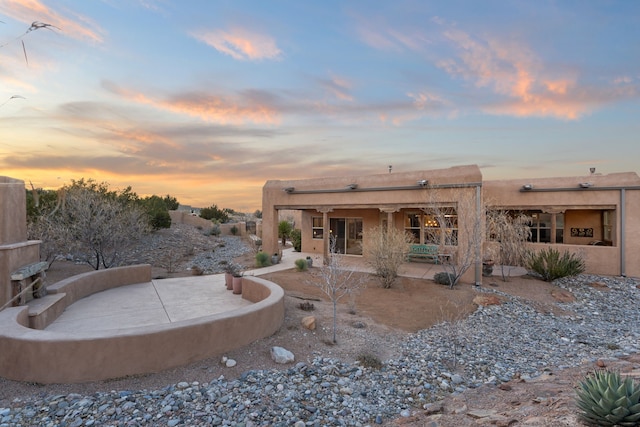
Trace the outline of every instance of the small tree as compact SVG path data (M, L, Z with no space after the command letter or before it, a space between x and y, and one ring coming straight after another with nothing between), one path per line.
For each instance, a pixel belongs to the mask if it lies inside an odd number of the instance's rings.
M292 230L292 226L290 222L286 220L283 220L278 223L278 235L281 239L282 245L283 247L286 246L286 241L288 237L290 237Z
M424 211L430 226L425 229L425 240L438 245L443 249L450 248L455 251L454 256L443 261L443 267L452 279L449 285L451 289L458 283L460 279L476 262L480 263L479 256L482 239L484 208L478 199L479 195L477 188L470 187L463 189L455 189L458 193L455 201L448 203L442 203L446 199L444 190L433 188L429 190L428 206Z
M398 272L400 267L405 260L408 246L412 241L413 237L404 231L394 227L388 228L377 226L370 229L366 232L367 239L366 254L367 263L374 269L376 275L380 281L383 288L390 288L393 284L398 276Z
M486 231L489 251L488 251L493 260L501 265L502 280L507 281L513 267L518 266L524 266L526 261L527 251L526 242L531 238L531 230L529 226L531 218L523 213L516 213L504 210L492 209L486 210Z
M219 223L224 223L229 220L229 216L228 212L224 209L220 209L214 204L209 207L203 208L200 211L200 217L208 220L212 220Z
M315 270L312 280L307 283L319 288L328 296L333 305L333 343L337 342L336 336L337 324L337 304L339 300L346 296L353 295L365 286L365 282L364 277L358 277L354 269L347 269L343 262L344 255L337 252L336 245L336 238L330 235L330 249L328 259L326 264Z

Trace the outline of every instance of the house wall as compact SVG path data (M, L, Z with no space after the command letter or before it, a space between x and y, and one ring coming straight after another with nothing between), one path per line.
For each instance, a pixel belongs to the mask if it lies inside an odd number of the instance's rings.
M629 172L604 175L591 175L566 177L485 181L483 185L484 198L489 205L516 210L528 210L539 209L545 212L565 212L564 235L564 244L559 245L543 244L532 244L531 248L538 249L551 246L561 251L567 250L583 255L587 262L587 272L595 274L640 276L640 256L639 245L640 239L640 179L636 173ZM587 245L591 241L596 239L596 230L602 231L599 214L603 210L614 210L615 214L612 223L614 227L613 246L609 247ZM594 238L571 238L571 227L579 228L594 227ZM525 184L532 185L532 191L520 191ZM591 183L590 188L581 188L580 183Z

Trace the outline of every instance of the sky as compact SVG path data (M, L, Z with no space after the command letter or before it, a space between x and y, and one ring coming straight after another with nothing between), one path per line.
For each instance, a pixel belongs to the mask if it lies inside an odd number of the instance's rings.
M0 0L0 175L24 180L28 187L55 189L82 178L108 183L111 189L132 188L139 196L170 194L183 204L199 207L215 205L247 213L261 208L262 187L267 180L389 173L446 168L477 163L485 180L588 175L592 166L598 173L637 172L640 149L640 1L526 0L448 0L341 1L261 0Z

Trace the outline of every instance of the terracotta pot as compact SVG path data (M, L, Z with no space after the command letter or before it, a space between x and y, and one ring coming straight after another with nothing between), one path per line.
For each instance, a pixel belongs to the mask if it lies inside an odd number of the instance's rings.
M234 276L232 281L233 293L234 294L241 294L242 292L242 277L236 277Z
M230 273L225 273L225 282L226 288L227 290L231 290L233 289L233 285L232 281L233 279L233 275Z

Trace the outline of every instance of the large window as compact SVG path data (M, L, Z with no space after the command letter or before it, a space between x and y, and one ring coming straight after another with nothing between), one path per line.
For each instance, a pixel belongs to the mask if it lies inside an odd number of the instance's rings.
M413 236L415 244L416 243L457 246L458 237L458 216L454 207L443 207L435 209L425 209L420 212L408 212L405 217L405 231Z
M563 243L564 233L564 214L560 213L546 213L539 211L529 211L524 213L530 217L531 221L529 225L531 230L531 234L530 241L537 243Z

